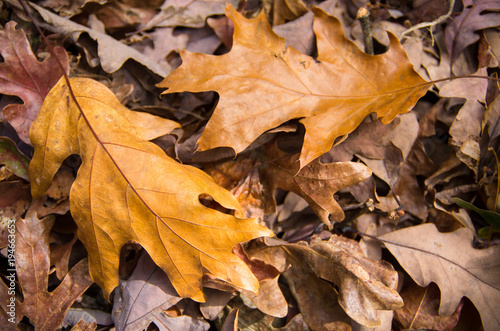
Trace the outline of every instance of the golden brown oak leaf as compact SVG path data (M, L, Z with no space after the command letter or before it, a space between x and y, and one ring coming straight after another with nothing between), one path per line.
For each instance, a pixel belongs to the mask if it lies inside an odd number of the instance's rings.
M429 223L392 232L379 237L384 240L386 246L417 284L422 287L427 287L432 281L439 286L441 293L441 300L439 310L440 315L449 316L453 314L464 296L470 299L480 313L483 326L485 331L491 331L500 329L500 312L498 308L500 301L500 244L483 250L473 249L473 232L466 227L450 233L440 233L434 224Z
M91 278L102 288L106 298L118 284L118 270L120 251L123 245L131 240L143 246L157 265L165 271L180 296L203 302L204 296L201 287L202 277L205 272L230 283L235 287L256 292L258 288L258 281L243 261L231 251L235 244L261 236L272 235L271 231L259 225L252 219L240 219L204 206L199 199L200 194L207 194L225 208L241 212L238 202L230 193L216 184L207 174L196 168L178 163L169 157L157 146L147 140L163 135L178 127L177 123L145 113L133 112L122 106L112 92L101 84L90 79L72 79L71 84L83 113L82 115L71 98L65 81L61 80L51 91L30 131L30 138L36 149L29 169L32 186L32 195L36 197L43 194L63 160L71 154L79 154L83 161L70 192L71 212L78 226L78 235L88 251Z
M163 80L158 86L169 89L163 93L190 91L197 92L213 90L219 93L220 101L198 142L200 150L224 146L232 147L238 153L242 151L264 132L292 119L299 119L306 129L300 160L301 168L331 148L336 138L351 133L368 114L375 112L385 125L399 114L409 111L431 85L421 78L414 70L397 38L389 32L390 48L386 53L373 56L365 54L352 42L345 38L340 22L318 8L313 8L314 16L313 28L316 35L318 52L317 60L290 47L285 50L285 41L273 32L263 13L255 19L249 21L228 5L225 15L233 20L235 26L233 46L229 53L219 56L191 53L187 51L181 52L183 64Z

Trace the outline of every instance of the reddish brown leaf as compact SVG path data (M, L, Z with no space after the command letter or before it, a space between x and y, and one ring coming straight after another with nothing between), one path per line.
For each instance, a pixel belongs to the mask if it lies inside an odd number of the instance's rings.
M423 288L411 282L401 293L403 299L405 304L403 308L395 311L395 317L402 325L406 329L425 329L443 331L451 331L457 323L463 306L463 302L459 305L453 314L449 316L441 316L438 314L440 298L440 293L436 284L432 283L427 287Z
M55 85L62 75L57 64L55 59L49 55L43 62L39 62L35 57L30 47L29 43L23 30L16 30L16 23L12 21L6 24L5 29L0 29L0 52L5 62L0 64L0 93L17 96L23 100L24 104L13 104L6 106L3 110L4 115L7 120L15 129L21 139L26 143L31 144L28 136L30 126L37 116L44 99L52 87ZM68 57L64 48L59 47L55 47L54 50L57 57L64 66L67 74L69 69Z
M324 164L319 161L319 159L314 161L301 170L298 161L299 154L290 155L280 151L274 144L268 151L268 162L264 163L259 170L264 187L264 193L267 200L270 204L267 211L274 211L276 207L276 203L274 199L274 189L279 188L293 192L305 199L324 224L332 226L330 218L336 223L344 218L344 214L339 204L335 201L334 194L341 189L358 183L371 176L371 170L361 163L349 162L344 162Z
M29 211L25 219L16 220L16 248L15 253L17 278L21 288L24 299L19 305L19 309L16 318L20 319L24 315L28 317L33 325L42 330L53 330L60 327L66 312L77 298L93 283L88 272L88 264L86 259L79 262L72 268L57 287L49 292L48 285L48 280L50 268L49 251L49 240L50 230L54 221L54 217L49 217L39 220L33 212Z

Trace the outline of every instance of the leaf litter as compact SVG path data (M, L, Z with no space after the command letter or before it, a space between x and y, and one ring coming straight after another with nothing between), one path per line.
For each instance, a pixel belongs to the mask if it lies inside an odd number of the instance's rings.
M458 1L453 16L427 29L414 30L398 42L408 18L413 24L434 20L448 10L448 4L419 1L397 5L373 0L368 6L377 55L363 53L363 33L354 15L362 2L289 0L233 2L233 8L220 1L49 1L28 5L35 20L50 36L56 55L70 77L75 100L52 55L16 1L7 0L1 10L1 49L0 184L1 253L8 260L15 256L15 279L4 269L0 319L19 328L96 330L176 329L349 330L372 327L377 330L428 329L497 330L500 323L494 307L498 304L498 230L489 217L499 212L498 81L464 77L435 83L429 79L445 79L455 75L498 76L498 54L494 36L498 31L497 3L489 1ZM9 257L9 236L15 223L16 252ZM15 301L15 317L11 319L8 300Z

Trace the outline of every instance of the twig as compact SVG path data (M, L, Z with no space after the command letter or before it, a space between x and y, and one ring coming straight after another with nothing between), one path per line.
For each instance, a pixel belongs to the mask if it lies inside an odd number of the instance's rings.
M432 34L432 32L431 28L434 26L442 23L450 17L454 7L455 1L456 0L450 0L450 4L448 12L446 14L439 17L435 20L430 22L423 22L416 25L404 31L401 35L399 39L401 41L404 39L406 35L416 30L423 28L428 27L431 32Z
M361 7L358 11L356 17L360 22L361 24L363 34L363 38L365 47L365 53L366 53L370 55L374 55L373 42L372 34L370 24L369 17L370 13L366 7Z

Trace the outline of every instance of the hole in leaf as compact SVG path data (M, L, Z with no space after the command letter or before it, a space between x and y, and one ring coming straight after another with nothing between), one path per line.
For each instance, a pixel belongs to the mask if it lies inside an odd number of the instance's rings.
M198 198L200 203L204 206L208 208L213 209L219 212L230 215L234 215L234 210L228 209L219 204L218 202L214 200L212 196L208 195L209 194L201 193Z

